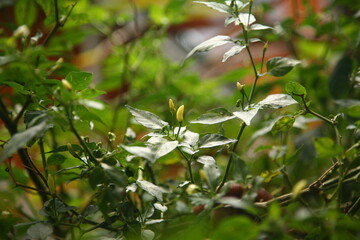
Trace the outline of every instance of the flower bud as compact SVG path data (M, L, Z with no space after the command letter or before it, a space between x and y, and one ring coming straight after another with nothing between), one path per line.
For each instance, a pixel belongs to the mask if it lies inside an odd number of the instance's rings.
M268 48L268 42L265 43L263 49L264 47L264 50Z
M23 25L19 26L14 32L13 35L15 38L22 37L27 37L30 33L30 32L29 28L25 25Z
M169 99L169 108L171 112L175 112L175 107L174 103L172 99Z
M178 122L182 122L183 120L184 109L184 105L181 105L178 109L176 115L176 117Z
M244 86L246 85L244 85L239 82L238 83L237 81L236 86L239 91L242 91Z
M116 137L116 135L114 133L110 132L108 132L108 138L109 142L111 142L115 141Z
M63 86L68 90L71 91L72 90L72 86L66 79L62 79L61 81Z

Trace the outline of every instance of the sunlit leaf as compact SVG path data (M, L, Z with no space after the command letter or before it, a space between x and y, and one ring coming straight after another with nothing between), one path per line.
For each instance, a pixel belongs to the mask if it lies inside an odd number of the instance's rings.
M273 76L280 77L285 75L293 69L294 67L295 66L301 63L301 61L283 57L276 57L269 59L266 64L267 68L267 73Z
M238 118L245 122L246 125L250 126L251 124L252 119L255 117L259 109L259 107L256 107L249 110L233 112L234 115Z
M213 109L198 117L197 119L190 121L190 123L209 124L215 124L224 122L234 118L236 117L230 112L224 108L215 108L217 109Z
M198 45L187 54L186 58L190 57L192 55L197 52L202 52L207 51L216 47L232 42L232 40L229 36L219 35L218 35L203 42Z
M262 107L278 109L281 108L297 103L290 95L284 94L272 94L270 95L269 95L263 100L258 103L258 105Z
M163 202L163 193L166 193L166 191L162 188L150 182L143 180L137 180L136 182L139 187L148 193L156 198L159 202Z
M203 4L219 12L225 13L229 13L231 12L231 8L228 6L227 5L215 2L207 2L199 1L195 1L193 2Z
M164 127L168 126L168 123L162 120L156 115L150 112L134 108L127 105L126 106L126 107L138 123L146 127L151 129L158 130L162 129Z
M261 30L272 29L272 27L260 24L255 24L251 25L250 29L253 30Z
M238 20L235 21L236 26L237 25L241 24L245 26L247 28L256 21L256 19L254 15L247 13L240 13L238 17Z
M196 161L200 163L205 165L206 164L216 164L216 163L215 159L211 156L209 156L203 155L205 156L201 156L196 159Z
M236 139L232 139L226 138L226 137L219 134L206 134L208 135L204 135L199 141L199 148L208 148L220 146L231 143L238 141Z
M237 46L232 47L229 51L225 52L225 54L223 56L222 62L224 62L231 57L232 57L238 54L244 49L247 47L243 46L235 45Z

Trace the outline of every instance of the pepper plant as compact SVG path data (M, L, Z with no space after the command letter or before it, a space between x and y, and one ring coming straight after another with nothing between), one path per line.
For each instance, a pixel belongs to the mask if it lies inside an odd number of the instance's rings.
M0 116L2 123L1 177L15 193L4 193L1 205L1 237L5 239L98 239L102 237L117 239L243 239L341 239L359 239L358 223L360 200L358 178L360 174L358 128L358 101L344 99L344 111L325 114L319 112L306 88L297 81L287 81L282 93L259 95L259 80L271 77L283 77L304 64L301 60L283 57L266 58L269 42L258 37L260 32L272 31L273 27L259 24L253 14L254 1L195 2L227 15L225 26L233 24L242 31L238 37L219 35L202 42L187 54L186 58L192 58L194 54L227 44L233 45L222 57L223 63L243 52L247 54L252 72L253 82L248 87L240 80L233 83L233 93L239 98L229 106L212 109L188 120L190 108L178 98L168 97L162 101L168 110L162 117L145 109L137 109L135 98L120 98L110 119L105 119L111 107L98 97L105 93L92 85L92 74L80 71L60 58L50 60L57 47L50 44L56 32L73 18L83 16L75 10L77 1L62 2L55 0L50 5L45 1L36 1L46 14L53 27L41 43L41 32L31 36L27 25L19 26L9 38L1 38L0 81L2 94L0 101ZM309 169L308 173L299 167L303 146L292 143L293 136L320 120L330 130L328 135L316 137L313 142L317 155L312 161L321 161L323 168ZM346 88L355 92L360 62L354 56L350 84ZM263 45L260 63L254 62L253 44ZM115 134L117 124L110 121L124 121L126 128L123 133ZM247 154L249 146L264 162L253 159ZM17 8L34 5L35 1L18 1ZM119 118L118 112L125 108L132 119ZM177 178L168 178L166 174L174 165ZM259 144L255 141L265 136L274 140ZM95 129L107 129L97 135L91 134ZM10 203L21 198L27 204ZM75 184L77 191L73 193L68 184ZM130 61L127 51L123 60ZM231 122L231 133L225 126ZM304 176L296 175L299 168ZM264 121L265 127L258 128ZM252 136L245 135L248 130Z

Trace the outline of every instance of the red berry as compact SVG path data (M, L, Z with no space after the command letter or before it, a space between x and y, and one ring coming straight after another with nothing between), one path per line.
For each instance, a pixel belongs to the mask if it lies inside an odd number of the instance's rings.
M235 197L240 199L243 195L244 191L244 189L243 185L236 183L232 183L234 184L231 184L226 194L224 195L227 197Z
M197 215L203 211L205 207L205 204L199 204L201 205L197 205L193 207L193 212L196 216Z
M255 199L255 202L263 202L271 200L273 197L270 193L263 188L262 188L257 191L257 195Z

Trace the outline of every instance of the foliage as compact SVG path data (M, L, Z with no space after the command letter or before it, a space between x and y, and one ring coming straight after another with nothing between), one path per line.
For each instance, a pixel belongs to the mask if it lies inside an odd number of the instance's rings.
M184 20L185 7L194 5L184 0L170 0L163 6L154 4L149 7L150 24L141 31L139 13L134 1L129 1L130 12L123 5L119 11L125 13L120 17L111 16L106 9L86 1L68 1L22 0L12 6L15 17L12 22L0 23L5 27L0 36L0 97L1 168L0 239L98 239L102 237L116 239L284 239L359 239L360 191L358 184L360 169L359 141L360 113L359 93L360 45L357 26L358 9L353 2L335 1L325 10L331 13L339 7L352 12L320 25L308 5L308 14L300 25L311 26L316 33L316 39L308 39L298 32L295 19L285 19L276 27L259 24L253 13L269 11L270 6L250 1L194 2L226 15L225 27L233 25L242 32L237 36L218 35L202 42L189 51L182 63L170 61L162 51L167 29ZM81 65L81 58L71 59L71 55L86 38L98 34L108 40L113 38L111 27L114 23L133 21L137 29L134 38L117 45L115 39L111 54L105 57L95 51L95 56L103 58L102 81L94 84L92 74L79 69L74 62ZM239 71L206 82L188 70L197 53L208 51L226 44L233 46L223 53L222 62L227 62L246 51L250 67L240 71L254 79L252 83L237 82ZM272 42L282 38L296 47L292 57L266 57ZM234 92L230 98L219 95L220 88L230 81ZM325 49L324 55L308 56L307 51L318 44ZM272 83L264 82L275 78L282 92L270 92ZM260 61L255 61L253 46L262 46ZM330 72L330 64L338 59L339 53L343 54Z

